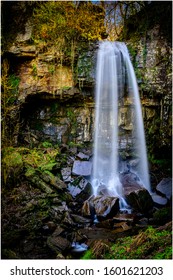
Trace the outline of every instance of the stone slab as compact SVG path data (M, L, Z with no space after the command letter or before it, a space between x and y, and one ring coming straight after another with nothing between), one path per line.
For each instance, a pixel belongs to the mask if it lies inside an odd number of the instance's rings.
M74 175L85 176L89 176L91 175L92 167L92 163L88 161L83 161L75 160L73 164L72 173Z
M166 196L166 198L170 199L172 195L172 178L163 178L159 184L157 185L156 190Z

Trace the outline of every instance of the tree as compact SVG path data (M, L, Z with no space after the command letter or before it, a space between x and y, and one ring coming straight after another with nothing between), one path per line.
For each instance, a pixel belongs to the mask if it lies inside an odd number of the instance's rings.
M104 1L104 0L100 2L102 6L105 10L105 20L106 30L108 34L109 34L108 39L113 40L118 40L123 30L123 28L126 22L129 17L136 14L149 3L148 2L147 0L147 4L143 1Z
M53 43L54 49L56 53L56 57L62 65L63 61L67 61L70 60L72 69L72 73L74 74L74 67L77 45L84 41L88 42L95 40L100 40L105 33L105 28L104 21L105 13L103 7L100 5L96 5L89 1L48 1L46 2L42 2L35 8L33 16L33 38L36 43L40 44L40 42L45 43L47 47Z

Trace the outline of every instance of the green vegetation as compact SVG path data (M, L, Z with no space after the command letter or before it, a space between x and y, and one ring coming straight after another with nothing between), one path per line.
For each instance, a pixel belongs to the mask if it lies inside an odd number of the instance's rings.
M172 259L172 253L171 232L168 230L159 230L152 227L148 227L144 232L141 232L137 235L132 237L130 236L123 238L117 240L116 243L109 247L105 244L101 244L99 249L102 253L101 255L96 254L95 246L98 247L98 243L94 246L90 250L86 252L82 259L93 259L97 258L108 259ZM103 250L105 247L105 253L103 254Z
M70 122L71 129L71 133L74 135L76 134L77 124L77 117L75 113L72 108L68 108L67 111L67 117L69 118Z
M4 185L5 184L10 183L9 180L11 172L13 172L13 178L16 180L14 181L18 180L18 176L20 173L24 173L26 177L33 175L38 171L39 172L44 172L51 171L52 169L57 163L55 159L57 155L58 153L59 155L59 149L57 148L52 148L50 147L50 143L46 142L43 143L44 148L38 148L30 149L22 147L15 148L13 147L4 148L2 156L3 176Z
M86 43L90 41L97 40L101 39L103 34L105 33L104 19L104 15L105 11L100 5L96 5L90 2L84 2L76 3L72 1L48 1L39 3L34 10L33 17L33 32L32 37L35 44L37 44L40 49L46 44L47 47L53 43L54 52L57 60L56 64L60 65L62 66L64 62L71 65L73 75L75 80L76 57L78 49L78 46L81 42L86 41ZM48 71L52 74L55 72L55 67L51 66Z
M49 73L53 75L55 72L55 65L54 64L50 64L49 66L48 64L48 69Z
M47 141L43 141L45 142L41 143L41 146L44 148L52 148L52 143L51 143Z
M18 110L18 102L19 88L20 78L14 74L9 74L10 66L8 59L4 59L2 63L2 68L1 83L2 87L1 104L2 120L3 118L2 127L2 141L3 145L8 146L6 145L12 142L13 142L13 135L14 131L18 129L18 124L16 123L16 119L18 119L19 115L17 114Z
M34 64L32 66L32 71L34 76L37 76L37 66L38 65Z
M88 40L94 40L101 39L101 34L105 31L104 22L104 10L101 6L95 5L90 2L85 2L77 4L71 1L65 2L53 1L42 3L34 10L34 31L33 38L36 40L42 40L48 41L53 39L56 40L54 43L59 40L60 40L62 44L64 40L69 41L73 41L82 37Z
M158 225L163 225L170 221L172 217L172 213L171 213L172 211L171 207L164 207L166 208L158 209L153 215L154 223Z
M8 111L9 106L13 106L18 97L18 89L20 81L20 80L21 79L14 74L10 74L9 76L9 70L10 68L9 61L6 59L5 58L2 64L2 110L4 111Z

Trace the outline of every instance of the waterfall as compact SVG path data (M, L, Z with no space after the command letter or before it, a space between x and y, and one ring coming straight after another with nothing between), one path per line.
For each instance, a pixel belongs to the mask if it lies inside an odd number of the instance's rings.
M93 194L98 195L101 187L106 186L109 195L119 197L123 202L123 194L122 187L119 176L119 145L118 147L119 140L118 117L119 110L118 107L119 100L123 98L125 85L128 85L128 89L129 95L133 101L134 105L135 125L135 140L134 149L139 160L138 168L136 172L140 179L146 189L150 190L150 185L149 181L147 157L145 141L145 137L140 100L136 78L126 45L124 43L104 41L99 43L100 44L97 56L96 75L95 104L95 126L93 152L93 169L92 178Z

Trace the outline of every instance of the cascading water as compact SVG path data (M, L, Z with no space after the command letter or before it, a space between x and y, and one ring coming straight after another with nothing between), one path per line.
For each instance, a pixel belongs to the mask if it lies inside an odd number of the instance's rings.
M111 196L116 196L120 198L120 204L124 206L126 204L123 198L123 192L121 183L119 177L119 172L118 168L119 164L118 145L119 141L118 120L118 107L119 99L122 99L124 94L123 91L125 87L125 83L127 83L129 94L133 100L135 113L135 149L139 160L138 169L136 171L144 186L146 188L150 191L150 185L149 180L147 159L143 121L137 83L134 71L130 59L126 45L124 43L104 41L100 43L97 57L96 78L95 109L95 123L93 161L93 171L92 178L93 194L98 195L101 186L106 186L108 194ZM127 81L125 81L125 76L127 76Z
M145 134L144 129L142 113L139 95L138 87L136 78L135 74L129 55L127 48L124 43L122 46L121 50L122 50L125 63L127 71L128 79L128 88L131 98L134 98L134 102L135 118L135 139L136 139L134 148L139 159L139 162L137 171L138 175L142 182L144 187L150 192L151 192L150 187L148 164L146 148Z

